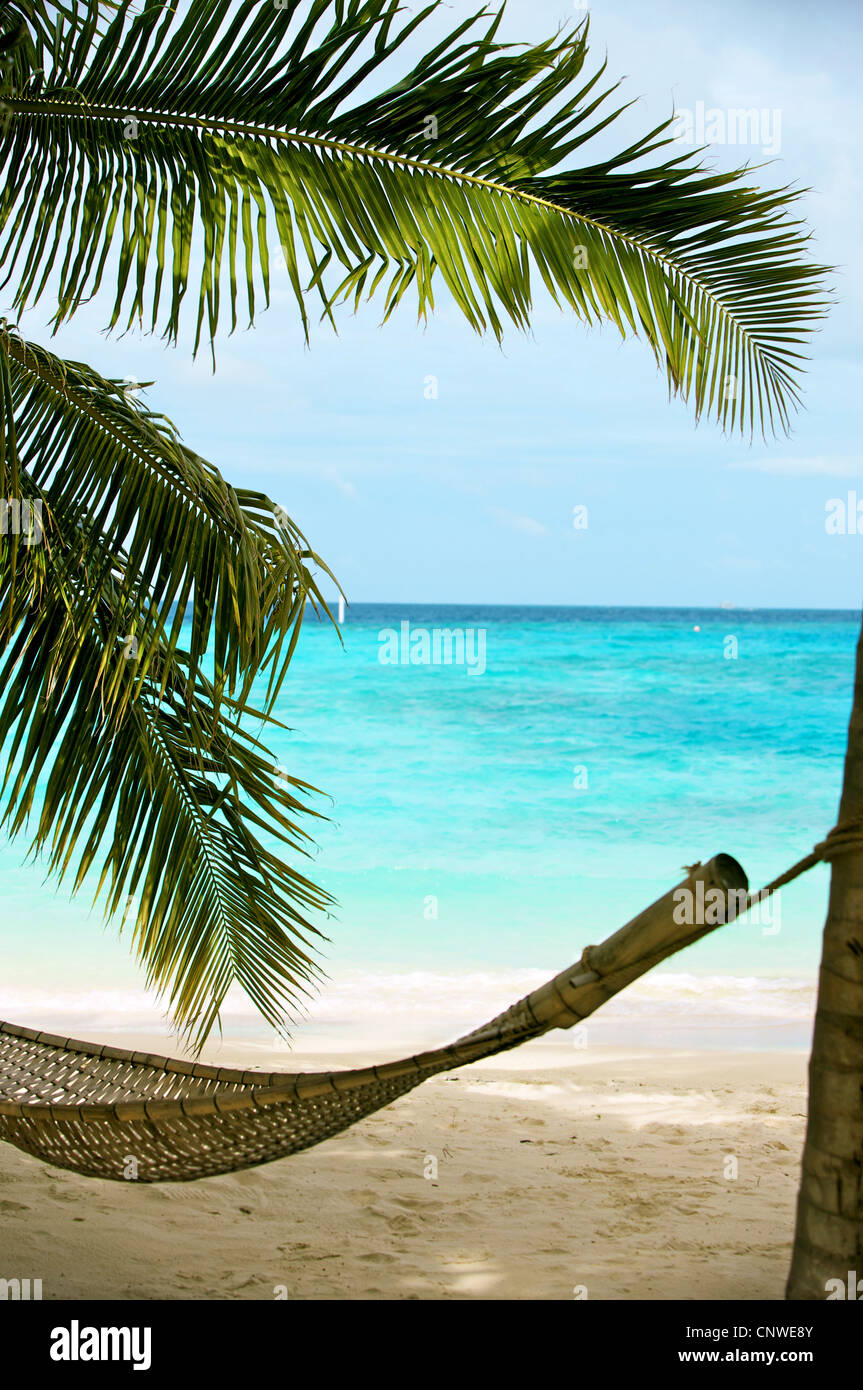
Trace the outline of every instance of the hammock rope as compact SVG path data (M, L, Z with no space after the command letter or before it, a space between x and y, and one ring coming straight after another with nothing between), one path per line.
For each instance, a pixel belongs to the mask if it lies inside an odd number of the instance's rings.
M863 816L840 822L828 833L824 840L815 845L812 851L794 864L791 868L775 878L758 892L749 895L749 907L753 906L822 862L831 863L836 857L863 847Z
M678 912L681 892L720 890L727 905L721 921L730 922L762 898L815 865L863 843L863 821L837 827L814 851L756 894L749 893L746 875L736 860L725 854L688 867L687 878L599 945L586 947L579 961L481 1027L445 1047L382 1065L324 1073L268 1073L223 1068L89 1043L0 1022L0 1139L49 1164L108 1180L187 1181L255 1166L313 1146L387 1105L436 1074L506 1051L556 1028L571 1028L656 964L714 930L722 922L683 926Z

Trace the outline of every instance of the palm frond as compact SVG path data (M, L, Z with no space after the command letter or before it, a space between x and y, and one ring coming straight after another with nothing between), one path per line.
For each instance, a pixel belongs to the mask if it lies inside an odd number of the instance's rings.
M54 654L56 677L61 684L70 679L80 634L87 631L104 587L122 565L123 582L113 607L114 625L105 635L105 652L93 682L105 707L122 715L138 686L111 678L110 671L117 645L140 634L142 623L173 649L188 612L191 618L190 657L193 671L199 670L212 638L215 691L226 688L242 702L259 674L270 667L267 705L276 697L297 641L307 601L330 614L310 566L331 573L291 521L263 494L231 488L215 468L185 446L169 420L148 410L124 382L107 380L83 364L65 361L24 340L0 319L0 497L18 497L23 487L17 440L27 440L27 484L43 506L46 551L58 546L55 573L68 572L69 620ZM20 593L9 585L0 602L0 636L13 630ZM139 681L146 679L157 649L154 645L141 659ZM20 540L13 540L9 560L17 560Z
M118 281L108 322L156 328L166 299L164 332L176 338L186 296L195 302L195 344L214 338L228 298L232 330L238 322L241 285L250 322L260 295L269 303L271 255L279 245L307 333L312 293L330 318L338 302L380 295L385 319L412 289L420 317L434 307L434 281L439 275L472 326L502 336L505 320L528 327L536 279L589 325L607 320L646 339L666 373L669 386L729 428L788 428L809 333L824 311L823 269L807 261L805 229L790 214L796 194L786 187L764 192L745 182L746 171L717 174L669 149L671 120L611 159L570 168L571 158L619 116L601 68L587 76L587 23L534 46L506 47L497 40L500 15L465 19L400 79L370 97L371 81L439 6L406 17L395 0L190 0L181 13L159 0L120 0L112 17L69 0L52 35L40 0L21 0L7 9L30 20L34 56L27 73L5 97L9 120L0 155L6 183L0 197L0 257L18 309L38 301L50 282L57 291L57 324L100 291L109 264Z
M9 530L0 543L0 747L6 759L3 820L14 837L37 818L30 848L45 855L49 871L78 890L94 867L109 915L135 897L134 942L151 982L166 995L177 1024L199 1045L213 1026L230 984L239 983L274 1027L284 1028L306 984L319 973L310 950L321 931L312 920L331 900L277 853L308 854L311 841L300 820L316 813L309 799L314 789L281 771L249 721L266 728L308 601L326 608L309 565L319 563L296 528L263 495L230 489L213 466L186 450L170 423L127 397L122 385L54 356L0 324L0 494L41 506L40 536ZM251 682L269 667L261 710L250 708Z

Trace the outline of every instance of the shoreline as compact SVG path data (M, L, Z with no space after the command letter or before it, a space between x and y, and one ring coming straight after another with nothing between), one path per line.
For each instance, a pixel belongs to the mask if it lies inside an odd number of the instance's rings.
M556 973L549 969L525 968L511 971L345 971L330 980L291 1029L290 1042L267 1030L248 1000L231 991L223 1008L223 1038L216 1032L205 1046L200 1060L226 1060L227 1050L244 1066L294 1070L296 1056L323 1054L330 1060L347 1055L359 1066L373 1053L379 1061L446 1045L492 1018ZM576 1058L594 1047L724 1052L809 1050L815 1009L816 979L799 976L718 975L676 971L645 975L615 996L577 1028L549 1033L540 1045L567 1047ZM108 981L58 989L29 986L7 980L0 989L0 1020L63 1037L170 1056L189 1055L152 993L138 986L117 987Z

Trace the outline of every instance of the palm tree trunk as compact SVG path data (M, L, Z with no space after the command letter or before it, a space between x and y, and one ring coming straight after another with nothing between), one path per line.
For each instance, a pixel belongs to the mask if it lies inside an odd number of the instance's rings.
M794 1248L786 1295L790 1300L825 1299L827 1280L838 1279L846 1286L863 1278L863 841L833 859L828 913L824 933L814 1037L809 1070L809 1102ZM858 645L853 707L849 728L839 823L843 825L863 818L863 631Z

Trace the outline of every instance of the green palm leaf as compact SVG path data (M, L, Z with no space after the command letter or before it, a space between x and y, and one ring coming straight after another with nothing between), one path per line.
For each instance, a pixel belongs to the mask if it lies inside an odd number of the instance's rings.
M57 292L59 324L100 290L109 263L118 280L109 322L157 326L166 300L165 333L175 339L187 295L195 302L196 343L214 337L228 297L231 328L237 326L241 285L250 321L259 295L269 302L269 259L278 242L307 333L311 291L328 317L339 300L381 295L385 319L413 288L420 316L434 306L434 279L440 275L472 326L501 335L505 320L527 327L536 278L588 324L605 320L644 336L667 373L668 385L729 428L788 427L808 332L824 310L822 269L804 260L806 234L788 212L795 196L787 188L765 193L745 184L741 173L715 174L668 150L670 121L612 159L570 168L571 157L619 115L599 86L605 68L586 77L587 25L536 46L506 47L497 42L498 16L478 33L476 18L462 22L398 82L358 99L438 5L406 18L395 0L190 0L181 13L158 0L122 1L105 12L70 1L55 24L42 0L21 0L6 11L27 17L31 36L5 92L8 128L0 150L6 181L0 200L0 253L18 310L37 301L50 283Z
M319 933L311 918L331 901L266 844L261 832L293 855L308 853L310 840L299 819L311 813L310 787L276 770L275 758L250 730L250 718L264 727L298 635L306 602L326 610L309 564L320 564L292 523L261 494L235 492L209 464L185 449L172 426L129 397L123 386L24 341L0 322L0 493L41 507L41 535L9 533L0 547L0 746L6 755L4 822L14 836L24 831L36 809L32 849L44 853L50 871L78 889L95 864L110 914L135 897L134 940L151 982L167 995L176 1022L199 1044L207 1036L231 983L239 983L274 1027L284 1027L288 1012L317 971L308 950ZM252 681L269 667L261 711L249 707Z
M58 681L68 681L77 656L77 637L87 629L107 581L113 584L118 564L124 570L101 663L93 678L106 708L122 713L138 687L108 676L118 645L141 633L142 624L173 649L188 611L191 619L190 659L197 672L213 637L215 693L227 685L241 702L260 673L270 667L267 705L276 697L298 637L307 600L328 611L308 563L330 572L282 510L261 494L233 489L212 466L184 446L170 422L138 403L126 383L106 380L83 364L66 362L23 340L0 320L0 497L32 496L43 501L48 553L56 547L55 572L69 577L63 591L69 620L53 655ZM8 634L14 626L20 594L10 585L0 603L0 633ZM153 645L141 659L139 681L147 676L158 649ZM27 439L28 470L23 475L16 440ZM20 559L20 538L9 536L9 565ZM42 552L30 551L34 567Z

